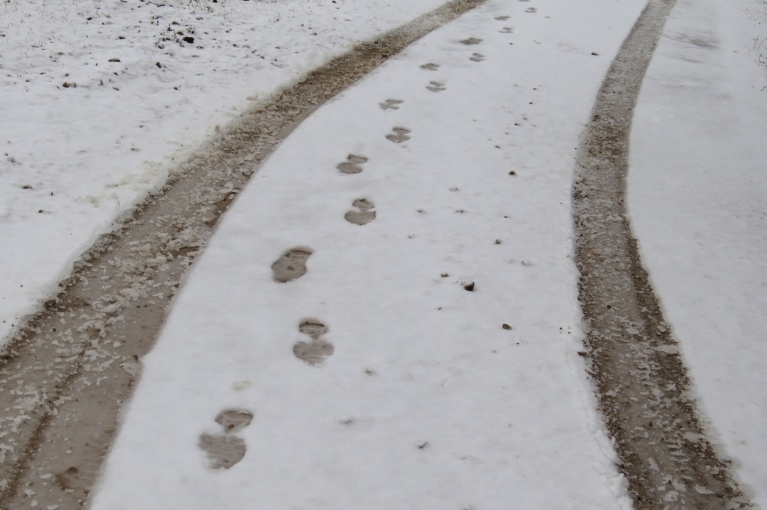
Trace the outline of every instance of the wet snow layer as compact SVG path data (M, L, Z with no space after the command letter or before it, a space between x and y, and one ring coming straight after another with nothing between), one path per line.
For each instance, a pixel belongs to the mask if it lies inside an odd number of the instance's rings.
M39 0L12 0L0 2L0 238L0 343L4 342L23 316L35 310L57 290L55 284L68 275L73 261L121 214L163 184L176 163L210 134L250 106L359 42L406 22L442 4L439 0L368 0L364 2L345 0L218 1L74 0L68 3Z
M691 374L701 407L711 423L711 440L718 441L726 456L735 459L736 472L757 505L767 509L767 441L763 433L767 425L767 346L764 333L767 329L767 236L767 176L764 172L767 150L763 140L767 127L766 69L759 63L765 17L764 5L750 0L723 3L712 0L678 0L646 77L635 114L631 140L631 156L628 186L631 217L643 258Z
M578 353L582 345L572 250L570 196L575 149L602 77L644 4L640 1L592 0L586 3L494 0L430 35L316 113L284 142L231 207L180 295L155 350L142 360L145 369L94 500L94 508L309 508L631 508ZM226 413L253 418L234 431L223 424Z

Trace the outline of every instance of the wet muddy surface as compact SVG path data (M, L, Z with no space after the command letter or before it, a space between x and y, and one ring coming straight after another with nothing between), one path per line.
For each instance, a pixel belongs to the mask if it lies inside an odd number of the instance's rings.
M301 277L307 272L306 262L313 253L311 249L306 247L298 247L289 250L282 254L279 259L274 262L271 267L273 271L273 276L274 280L281 283L285 283Z
M390 141L397 143L402 143L410 139L409 133L411 132L410 129L403 127L395 127L392 129L393 133L385 136Z
M210 434L205 432L199 437L198 446L206 453L210 469L229 469L241 461L247 452L247 447L243 438L233 435L250 425L254 417L253 412L241 409L230 409L220 412L215 421L223 428L223 433Z
M399 109L399 105L403 103L405 101L394 99L388 99L381 103L380 104L381 109L386 110L397 110Z
M338 164L337 169L342 173L347 175L361 173L363 170L362 165L368 161L367 157L359 155L349 154L346 161ZM387 102L387 108L398 109L397 105L401 103L401 101L392 103Z
M314 110L422 36L482 3L482 0L455 0L335 59L309 74L303 81L239 117L188 160L180 164L165 187L116 224L113 233L102 236L74 266L71 276L59 284L62 292L46 304L46 309L28 320L0 354L0 430L3 447L0 451L0 509L30 508L33 500L38 508L77 509L85 507L116 432L121 405L128 400L141 373L141 358L151 349L165 319L166 311L193 261L206 244L220 218L262 162L293 129ZM222 432L200 436L199 446L207 452L213 469L232 468L246 453L245 444L235 430L245 422L243 417L221 417ZM332 346L315 333L308 324L309 352L298 350L308 363L332 354Z
M329 342L323 339L322 336L327 333L329 329L324 323L317 319L313 318L307 318L302 321L299 327L299 331L309 336L312 341L299 341L294 344L293 351L295 356L299 359L311 365L318 365L334 353L334 346Z
M370 201L364 198L355 200L352 205L358 210L349 211L345 215L345 219L349 222L358 225L365 225L376 219L375 205Z
M445 83L436 81L432 81L431 80L430 85L426 86L427 89L433 92L440 92L446 90Z
M619 469L628 480L628 490L636 510L715 509L751 508L732 476L730 463L711 445L691 391L691 383L677 344L641 262L624 203L631 119L644 75L675 0L651 0L622 47L604 81L579 149L573 197L577 265L580 272L579 296L585 319L587 365L597 388L601 412L620 458Z

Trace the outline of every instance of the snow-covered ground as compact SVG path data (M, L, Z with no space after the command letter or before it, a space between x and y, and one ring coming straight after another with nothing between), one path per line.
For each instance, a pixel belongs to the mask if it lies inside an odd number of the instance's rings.
M311 116L273 154L231 207L180 293L156 348L142 360L144 370L95 496L94 509L315 508L357 509L630 508L579 354L582 336L572 253L571 189L575 150L603 76L645 1L492 0L431 34ZM299 277L283 283L274 280L273 266ZM211 470L211 462L231 465L230 469ZM292 263L281 255L298 248ZM344 219L369 219L365 226Z
M441 0L285 0L269 1L211 0L75 0L64 2L45 0L5 0L0 3L0 247L0 344L5 341L23 316L36 310L56 289L56 283L69 274L72 262L122 213L166 181L169 170L216 129L258 101L359 42L408 21L442 4Z
M628 186L630 214L644 262L678 340L698 393L699 404L710 420L714 436L729 457L734 457L737 475L747 486L755 503L767 509L767 439L764 432L767 427L767 312L767 145L763 142L767 127L767 71L764 56L766 10L764 2L749 0L678 0L644 81L632 128L630 172Z

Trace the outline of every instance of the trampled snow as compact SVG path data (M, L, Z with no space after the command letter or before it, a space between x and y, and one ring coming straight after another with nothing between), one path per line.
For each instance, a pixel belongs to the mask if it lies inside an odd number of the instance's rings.
M300 78L308 71L360 42L408 21L442 4L439 0L303 0L257 1L159 0L76 0L64 3L47 0L10 0L0 2L0 293L0 343L4 342L23 316L34 311L57 290L56 284L70 273L72 263L102 233L110 230L117 217L164 183L170 171L209 134L256 102Z
M764 3L755 1L677 0L644 82L633 122L628 193L631 218L643 258L692 376L700 407L710 421L710 437L735 464L736 474L755 503L767 509L767 441L764 434L767 423L767 343L764 336L767 329L767 176L765 172L767 119L767 70L764 66Z
M631 508L578 353L582 345L573 252L570 198L575 151L602 77L644 4L642 0L530 1L492 0L422 40L309 117L274 153L230 208L178 297L156 348L142 360L143 373L94 498L94 509L313 508L474 508ZM203 448L219 440L247 446L244 457L227 470L212 470ZM307 273L285 284L274 280L271 266L293 247L303 251ZM228 408L255 415L243 430L228 432L214 419ZM371 209L377 216L364 226L347 222L346 213ZM336 166L350 156L361 172L344 175ZM296 357L321 343L312 366Z

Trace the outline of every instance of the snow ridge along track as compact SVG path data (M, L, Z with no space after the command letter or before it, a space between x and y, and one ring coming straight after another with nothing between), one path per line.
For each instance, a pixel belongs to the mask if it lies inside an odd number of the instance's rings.
M706 436L693 399L689 394L691 383L646 272L642 266L626 212L625 197L629 135L632 116L643 78L667 18L676 0L650 0L616 57L600 90L590 121L579 148L573 197L577 265L580 272L579 296L586 323L588 355L593 377L598 388L601 409L621 461L619 468L628 480L635 509L731 509L752 507L735 483L730 471L730 462L719 457Z
M309 74L304 81L274 97L269 103L246 114L184 164L180 176L140 206L113 233L103 236L75 266L72 276L61 284L62 294L45 304L47 309L31 318L0 355L0 509L36 506L68 510L85 506L117 427L121 405L129 398L141 368L140 360L153 346L165 317L165 309L195 257L212 233L217 221L262 162L293 129L314 110L416 40L480 4L485 0L455 0L348 52Z

